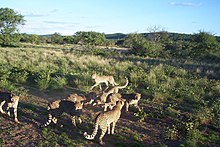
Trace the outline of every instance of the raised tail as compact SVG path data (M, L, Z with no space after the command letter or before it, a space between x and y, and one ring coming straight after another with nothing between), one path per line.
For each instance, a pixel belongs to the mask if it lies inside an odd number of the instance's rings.
M116 86L120 89L122 89L127 87L129 83L128 79L129 78L125 77L126 81L125 85L121 86Z
M51 123L52 119L52 115L50 114L49 113L47 122L40 126L42 127L46 127Z
M113 79L113 84L117 86L118 85L120 84L116 83Z
M53 117L49 112L48 117L48 118L46 122L47 123L42 124L41 127L48 127L46 126L50 125L51 121L53 121ZM51 110L50 104L48 104L47 110L49 110L47 111Z
M93 140L95 137L98 131L98 123L97 125L96 123L95 128L92 134L90 135L86 133L88 132L84 132L84 137L89 140Z

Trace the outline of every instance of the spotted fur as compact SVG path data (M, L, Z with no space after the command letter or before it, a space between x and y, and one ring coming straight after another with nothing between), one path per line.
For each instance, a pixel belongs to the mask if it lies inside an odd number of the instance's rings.
M103 106L104 106L104 111L107 111L108 106L110 109L111 111L112 109L115 105L116 105L117 101L124 101L125 103L126 100L122 98L121 94L119 93L113 93L109 95L108 96L106 102Z
M126 107L126 111L128 111L130 105L131 106L132 105L136 107L140 112L140 106L139 108L138 103L141 98L141 94L139 93L133 93L129 94L121 94L122 98L125 99L126 99L125 105Z
M119 86L115 86L113 87L108 90L106 91L108 92L103 92L101 96L100 95L100 100L97 100L97 104L102 104L106 103L107 98L110 94L114 93L118 93L120 89L123 89L127 87L129 83L128 79L129 78L125 77L126 81L125 85Z
M105 83L108 89L108 85L109 83L113 86L118 85L115 81L113 76L98 76L95 72L92 76L92 79L94 79L95 83L90 89L91 90L95 87L99 85L100 86L100 90L102 90L101 85L101 83Z
M8 109L12 108L13 109L14 119L14 121L17 123L21 123L18 121L17 114L17 110L19 99L20 97L13 94L9 92L2 92L1 90L0 95L0 113L4 114L8 114L10 117L11 113L10 115L10 110Z
M129 108L129 106L133 105L134 106L140 111L140 109L138 105L139 100L141 99L141 95L140 93L136 93L126 94L112 93L114 94L110 94L107 99L106 103L104 105L104 111L107 111L108 106L111 110L116 104L116 102L120 100L125 102L126 110L127 112Z
M94 129L92 134L91 135L87 134L87 132L84 133L84 137L89 140L93 140L95 137L98 131L98 127L99 128L102 130L101 134L99 138L99 143L102 145L104 145L104 143L102 139L104 136L107 130L108 130L108 134L114 134L114 132L115 126L117 122L120 117L121 113L121 110L124 104L124 102L122 101L118 101L116 105L113 109L113 110L101 113L96 117L95 129ZM110 126L112 123L112 128L110 133Z
M58 117L60 117L64 112L70 115L71 115L72 119L72 123L75 127L76 126L76 122L75 121L77 115L78 117L78 119L81 124L82 121L80 117L80 116L82 113L82 111L83 103L79 102L75 102L68 100L65 99L61 100L57 100L52 102L48 104L48 109L49 113L48 115L48 119L45 124L41 125L41 127L45 127L51 124L52 121L55 124L57 124Z

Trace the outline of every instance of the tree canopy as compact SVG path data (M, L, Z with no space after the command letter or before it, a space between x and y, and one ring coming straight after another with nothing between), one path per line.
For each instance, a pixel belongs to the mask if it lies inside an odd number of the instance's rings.
M3 45L11 45L13 42L18 41L19 41L18 36L20 36L15 34L18 32L18 28L16 28L20 25L23 25L25 21L23 16L20 14L19 14L12 9L8 8L0 8L0 44Z
M76 43L80 43L86 45L101 45L105 44L106 40L106 38L104 34L96 32L91 31L89 32L80 31L75 33L76 39Z

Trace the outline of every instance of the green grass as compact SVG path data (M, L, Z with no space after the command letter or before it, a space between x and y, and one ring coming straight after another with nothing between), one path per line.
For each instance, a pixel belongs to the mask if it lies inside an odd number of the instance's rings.
M179 123L183 124L187 122L188 116L196 125L196 133L199 134L199 127L207 123L212 126L218 128L220 118L219 113L219 106L220 82L217 80L210 80L205 76L203 77L195 72L190 71L179 67L186 67L188 63L176 60L176 64L184 66L175 66L170 62L164 59L152 59L129 55L125 55L110 51L104 51L100 49L85 49L70 45L67 46L59 45L54 46L45 44L35 45L24 44L21 48L0 48L0 88L13 91L20 95L27 95L29 89L26 87L31 87L43 92L51 92L59 90L62 94L66 87L70 87L78 89L83 93L87 93L94 82L91 78L92 73L96 72L99 75L114 75L117 83L124 84L125 76L129 78L129 86L122 93L141 92L142 96L141 104L144 108L142 113L137 116L137 120L144 121L149 118L160 119L165 119L169 117L171 119L177 133L181 133L183 130ZM68 146L74 145L77 143L71 139L66 131L57 133L43 128L42 135L45 141L39 141L39 146L55 146L61 144ZM28 112L33 113L40 110L35 104L27 103L21 103L21 107L25 108L22 113ZM176 134L172 134L173 128L168 125L167 134L170 138L176 138ZM140 138L139 134L134 134L135 145L141 146ZM197 138L192 142L186 142L189 144L196 144L201 141ZM114 137L124 140L124 136L119 135ZM199 65L199 63L190 61L190 65ZM212 67L212 65L203 63L203 66ZM33 118L37 120L38 115L34 114ZM145 107L151 107L151 111L146 110ZM118 146L123 146L128 144L119 143ZM4 139L1 139L0 144L3 144ZM180 137L187 138L187 134ZM213 68L219 67L216 63ZM178 121L176 121L177 117L182 118ZM85 125L87 131L89 126ZM203 113L204 109L207 113ZM44 114L43 110L40 114ZM94 123L90 121L89 123Z

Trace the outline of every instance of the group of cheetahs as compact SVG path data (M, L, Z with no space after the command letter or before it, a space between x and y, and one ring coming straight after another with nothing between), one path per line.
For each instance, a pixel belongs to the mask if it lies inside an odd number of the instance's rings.
M108 130L108 134L114 134L115 126L120 117L123 106L125 105L125 111L128 111L130 105L134 106L140 111L138 104L141 97L140 93L123 94L119 93L119 90L127 87L129 83L127 77L125 77L126 81L125 85L119 86L114 80L113 76L99 76L93 73L92 78L96 83L90 88L91 91L94 87L98 86L102 92L101 84L103 83L106 85L106 89L102 93L98 95L94 92L91 92L85 95L81 95L73 93L69 95L66 99L56 100L49 103L47 108L48 112L48 118L46 122L40 126L45 127L52 123L57 124L58 119L64 112L70 115L72 120L72 124L76 127L76 118L80 124L83 121L80 117L82 114L83 105L87 105L90 104L94 106L101 106L104 110L97 115L95 119L95 127L91 135L87 134L87 132L84 132L84 137L89 140L93 140L97 134L99 127L101 130L101 134L99 138L99 143L104 146L103 138ZM5 114L11 115L10 107L13 111L14 120L16 123L20 123L17 117L17 109L19 100L19 96L6 91L0 91L0 113ZM109 88L109 84L113 85Z

